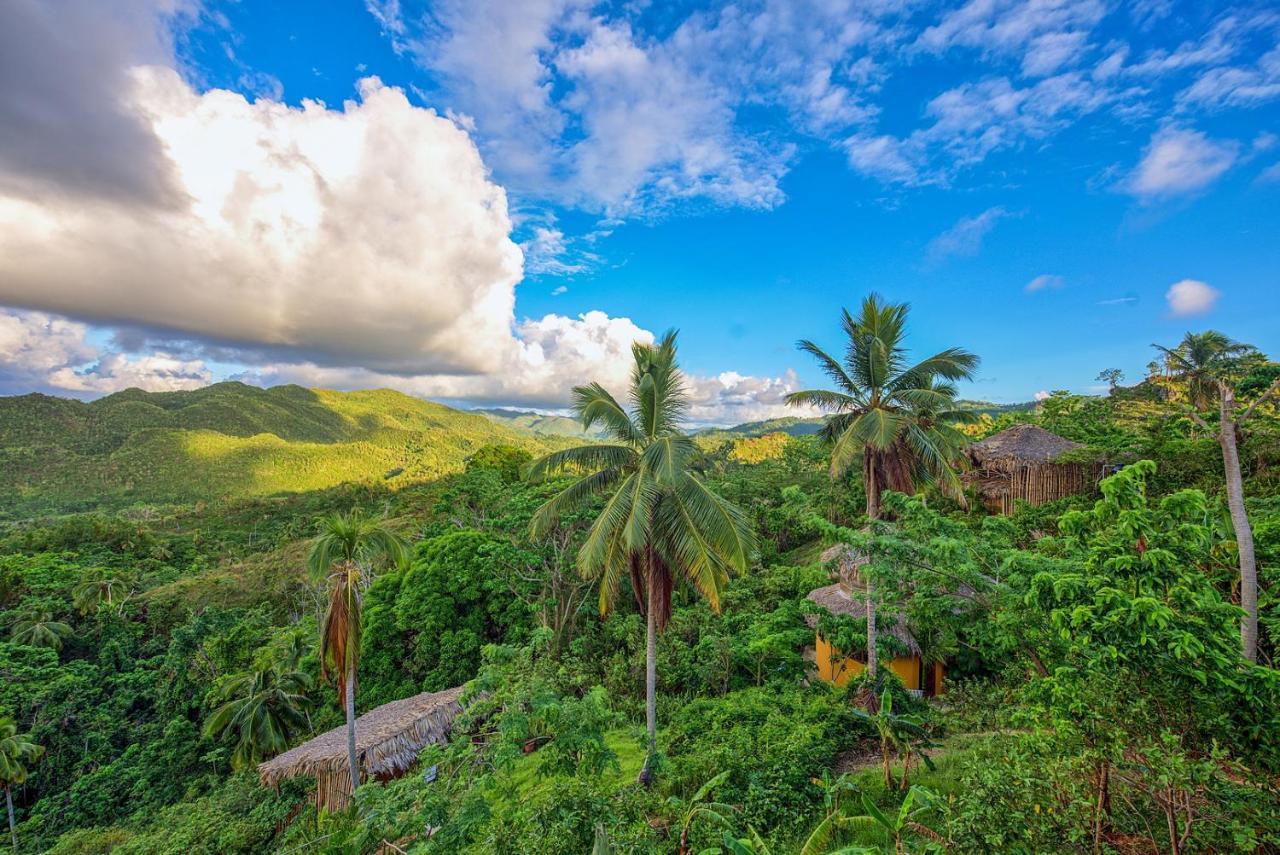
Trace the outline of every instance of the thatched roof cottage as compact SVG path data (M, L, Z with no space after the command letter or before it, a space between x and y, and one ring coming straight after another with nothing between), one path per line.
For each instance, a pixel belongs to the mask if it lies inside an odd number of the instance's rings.
M965 480L975 485L985 506L994 513L1011 514L1017 501L1038 505L1091 490L1097 478L1097 467L1088 463L1060 461L1061 456L1083 446L1037 426L1028 424L1017 424L968 447L965 453L972 467Z
M866 557L853 551L849 546L841 544L822 552L821 559L824 563L835 562L840 582L812 590L805 598L831 614L863 619L867 616L865 586L858 569L868 562ZM920 691L927 695L939 694L942 688L943 664L935 661L930 668L923 663L922 648L902 620L889 627L884 627L877 621L880 632L896 639L906 652L889 660L886 666L901 679L906 688ZM805 615L806 622L815 632L814 660L817 678L841 686L865 670L866 653L848 654L832 645L818 630L819 616L815 614Z
M357 756L363 779L387 780L401 776L416 763L419 752L426 746L447 741L455 717L461 712L462 686L439 692L424 693L377 707L356 719ZM316 804L329 810L340 810L349 804L352 790L348 768L347 732L345 723L259 765L260 781L265 786L277 786L281 781L302 775L317 777Z

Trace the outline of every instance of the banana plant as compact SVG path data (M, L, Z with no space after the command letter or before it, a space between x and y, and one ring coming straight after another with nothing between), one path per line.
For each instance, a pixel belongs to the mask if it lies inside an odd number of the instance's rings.
M909 762L912 757L918 757L928 768L933 769L932 761L925 752L925 748L936 747L936 743L930 741L920 716L913 714L894 714L893 709L893 696L887 689L880 695L879 708L874 714L861 710L853 710L854 715L871 726L880 740L882 767L886 790L906 789L908 785ZM896 754L903 759L903 770L901 782L896 784L892 772L892 760Z
M906 838L910 834L925 838L932 843L941 845L945 842L943 837L919 821L918 817L933 807L936 801L932 792L922 787L912 786L894 816L886 815L864 792L862 799L865 815L845 818L842 824L849 828L882 829L892 838L895 854L904 855Z
M733 828L729 816L737 810L734 806L713 801L712 794L729 776L731 771L727 770L718 774L703 784L687 803L675 796L668 798L667 805L680 817L681 831L678 853L686 855L690 852L689 841L690 830L695 820L701 817L713 822L725 828Z

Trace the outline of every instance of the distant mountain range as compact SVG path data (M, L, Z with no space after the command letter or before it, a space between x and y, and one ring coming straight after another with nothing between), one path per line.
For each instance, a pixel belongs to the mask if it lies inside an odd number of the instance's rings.
M568 416L541 413L534 411L504 408L490 408L471 411L483 414L499 424L534 435L596 439L603 438L605 434L599 427L584 432L578 419ZM753 437L776 432L797 436L816 434L822 426L823 418L780 417L773 419L745 423L730 427L707 427L695 431L695 435L708 439ZM998 415L1005 412L1021 412L1034 410L1036 402L1004 404L975 400L960 400L957 407L981 414Z
M784 417L761 421L750 422L727 428L713 427L697 431L698 436L712 440L719 438L730 439L759 436L770 433L780 432L794 436L815 435L820 429L824 420L820 417L811 418ZM1032 410L1037 406L1035 402L1011 404L999 404L991 402L972 400L962 400L957 402L957 408L970 410L979 414L998 415L1005 412L1023 412Z
M0 514L111 508L137 503L176 503L322 489L346 482L380 482L398 485L433 479L462 468L467 456L485 443L515 444L537 454L566 443L500 424L489 418L388 390L339 392L284 385L267 389L226 381L193 391L153 393L132 389L88 403L39 394L0 398Z
M488 408L471 410L470 412L480 413L497 423L518 431L535 435L581 438L602 438L606 435L600 427L594 427L589 431L584 431L580 421L573 417L509 408Z
M506 408L464 411L389 390L342 392L286 386L264 389L236 382L223 382L192 391L153 393L132 389L89 402L37 394L0 398L0 516L115 508L136 504L159 504L301 492L351 482L402 485L430 480L461 469L467 457L482 445L496 443L515 445L537 453L604 436L598 428L585 433L572 417ZM817 433L822 420L790 417L697 431L699 437L710 442L782 432L797 436ZM1034 406L964 402L972 409L994 413Z

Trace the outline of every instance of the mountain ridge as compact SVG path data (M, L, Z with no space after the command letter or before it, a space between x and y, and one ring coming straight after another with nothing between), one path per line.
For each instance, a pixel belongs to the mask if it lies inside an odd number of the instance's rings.
M510 444L537 454L565 442L513 430L482 416L387 389L346 392L290 386L259 388L232 380L189 391L157 392L130 389L88 402L41 394L0 397L0 513L88 510L140 503L177 503L306 491L350 482L417 483L462 469L469 454L485 444Z

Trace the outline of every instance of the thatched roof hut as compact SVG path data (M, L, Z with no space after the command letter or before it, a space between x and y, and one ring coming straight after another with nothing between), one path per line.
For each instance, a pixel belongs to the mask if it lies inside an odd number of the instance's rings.
M363 778L385 780L401 776L413 766L422 747L447 740L454 719L461 711L462 686L440 692L424 693L377 707L356 719L357 755ZM343 809L349 802L352 789L348 767L347 731L345 723L259 765L260 781L265 786L276 786L283 780L303 775L317 777L316 804L331 810Z
M842 542L828 548L821 553L820 560L823 564L835 564L840 583L850 588L864 588L865 584L862 579L860 571L862 567L869 563L869 557L862 553L856 551L849 545Z
M1092 487L1097 475L1097 467L1086 463L1059 461L1060 456L1084 446L1036 426L1028 424L1017 424L969 447L965 452L973 469L965 479L975 485L983 502L994 513L1010 514L1014 509L1016 501L1023 501L1035 505L1086 492Z
M867 613L865 595L857 589L850 589L845 583L840 582L811 591L805 598L834 615L843 615L865 619ZM881 627L881 621L876 622L880 632L891 635L905 646L910 655L920 656L922 651L916 639L901 620L890 627ZM819 616L810 614L805 616L806 623L812 628L816 629Z

